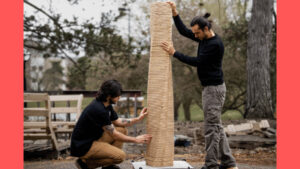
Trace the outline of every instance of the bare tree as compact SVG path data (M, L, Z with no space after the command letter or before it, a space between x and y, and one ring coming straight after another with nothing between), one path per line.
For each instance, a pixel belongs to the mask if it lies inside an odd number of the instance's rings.
M252 14L251 19L248 26L248 32L247 57L247 98L246 103L245 118L273 118L272 100L271 96L270 81L270 53L272 45L273 8L273 0L253 0Z

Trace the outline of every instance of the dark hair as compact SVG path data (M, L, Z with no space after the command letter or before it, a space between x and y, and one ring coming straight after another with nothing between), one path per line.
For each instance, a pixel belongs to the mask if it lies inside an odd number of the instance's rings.
M120 96L122 91L122 87L120 83L116 80L108 80L104 82L103 82L99 90L96 95L96 100L101 101L107 101L106 97L107 98L109 96L113 97L112 98Z
M207 26L209 30L210 28L211 30L212 25L212 21L210 20L208 20L208 18L210 15L210 13L207 13L203 16L198 16L194 17L190 24L190 26L193 26L197 24L198 25L200 29L204 30L205 26Z

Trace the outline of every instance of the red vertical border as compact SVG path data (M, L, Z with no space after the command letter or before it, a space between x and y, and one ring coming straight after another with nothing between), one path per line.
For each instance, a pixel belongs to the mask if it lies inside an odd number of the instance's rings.
M0 30L0 53L1 57L0 66L1 69L0 74L1 79L0 86L0 92L1 96L0 105L0 144L0 168L20 169L23 168L23 96L23 26L23 0L0 0L0 19L1 23Z
M300 73L299 69L300 65L300 51L299 53L300 45L300 32L299 34L300 26L299 12L300 10L300 0L277 0L277 21L278 25L277 30L277 102L277 167L277 169L300 168L299 164L300 156L299 158L300 148L300 101Z

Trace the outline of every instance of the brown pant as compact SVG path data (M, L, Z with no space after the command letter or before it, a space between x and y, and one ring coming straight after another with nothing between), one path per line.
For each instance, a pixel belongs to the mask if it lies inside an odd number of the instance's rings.
M104 132L101 138L96 141L94 141L90 149L84 156L80 157L87 164L89 168L95 168L103 166L107 166L115 164L118 164L125 160L126 156L125 152L123 151L122 150L123 142L117 141L112 138L108 133ZM127 135L127 129L122 127L116 127L115 129L120 132L126 135Z

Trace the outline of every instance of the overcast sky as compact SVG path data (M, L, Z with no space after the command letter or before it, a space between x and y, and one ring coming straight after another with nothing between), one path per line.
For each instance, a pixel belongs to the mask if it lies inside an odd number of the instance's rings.
M74 16L78 17L79 22L82 22L86 20L90 20L95 22L95 23L100 21L101 12L106 12L111 11L117 15L118 11L119 4L123 2L122 0L79 0L77 4L72 5L66 0L27 0L46 11L52 11L55 13L61 14L62 18L70 19ZM136 24L135 18L139 17L143 20L141 20L142 24L147 24L145 19L142 19L146 16L140 7L142 3L148 2L144 0L135 0L136 2L128 5L131 10L131 24L132 32L135 32L135 29L138 29L137 22ZM24 14L33 14L40 19L40 22L46 22L48 18L39 12L35 13L37 11L36 10L24 3ZM119 20L115 25L117 25L118 29L124 33L128 33L128 16L125 16ZM167 1L165 0L157 0L160 1ZM276 4L275 7L276 9Z
M77 4L72 5L66 0L27 0L30 2L43 9L48 12L52 12L56 14L61 14L61 19L65 19L72 20L73 16L78 17L79 23L89 20L95 24L100 22L101 13L111 11L116 15L119 13L118 8L124 0L79 0ZM149 19L146 18L146 15L141 6L147 6L147 0L136 0L136 2L129 4L131 20L130 24L131 26L131 35L136 39L147 38L151 38L148 36L146 37L140 33L139 29L142 29L147 32L148 30ZM128 35L128 15L126 15L113 24L117 27L119 33L126 39ZM38 18L40 23L47 22L49 18L45 16L40 12L28 5L24 3L24 15L28 15L33 14ZM166 0L156 0L159 1L168 1ZM276 3L275 5L275 11L276 9ZM233 0L229 0L227 2L231 1ZM139 18L139 20L136 19Z
M66 0L27 0L30 2L43 9L48 12L48 11L52 11L56 14L61 14L62 19L69 19L71 20L74 16L78 17L78 22L83 22L89 20L95 23L99 23L102 12L106 12L111 11L116 15L119 13L118 10L119 5L122 0L79 0L77 4L72 5ZM142 0L137 0L137 2L133 3L129 6L131 10L130 15L131 13L131 23L130 21L131 29L131 33L136 32L135 30L141 27L136 24L135 19L137 17L143 18L145 15L141 8L139 7L140 3L146 2ZM119 22L114 23L117 27L121 34L126 38L128 34L128 14L122 18L117 21ZM33 14L39 19L41 23L47 22L48 18L30 6L24 3L24 14L27 15ZM146 20L141 20L142 24L146 24ZM132 36L136 36L133 33Z
M65 19L72 20L73 16L77 17L79 23L86 22L84 21L89 20L95 24L100 22L101 14L107 12L111 11L117 16L119 13L118 7L119 8L124 0L79 0L77 4L71 4L66 0L27 0L30 2L49 13L51 12L61 15L61 19ZM147 31L148 25L146 18L145 20L146 15L140 7L141 3L146 2L143 0L137 0L135 3L129 4L131 20L130 19L131 34L135 39L146 38L137 29L142 29ZM118 33L124 37L126 40L128 36L128 14L112 24L116 26ZM24 4L24 15L29 15L33 14L38 19L40 23L46 23L49 19L43 14L25 3ZM136 18L139 18L139 22L137 22ZM84 52L79 55L84 56Z

